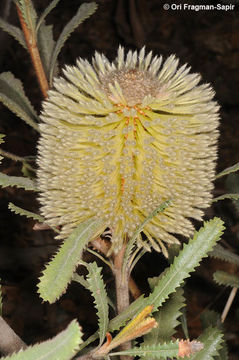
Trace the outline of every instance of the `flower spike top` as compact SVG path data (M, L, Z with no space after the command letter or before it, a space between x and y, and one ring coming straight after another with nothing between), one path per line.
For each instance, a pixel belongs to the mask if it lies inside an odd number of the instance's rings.
M199 85L200 74L189 74L190 68L185 65L178 68L178 60L172 55L162 63L162 57L152 56L152 51L145 56L145 49L124 54L124 49L120 47L115 61L110 63L105 56L96 53L91 65L87 60L78 59L76 66L65 66L64 77L56 78L54 82L54 89L49 91L49 97L44 103L41 118L43 122L40 126L41 134L38 149L38 182L40 190L41 211L49 225L62 227L58 238L65 238L78 224L91 217L100 216L112 231L112 250L117 251L151 212L166 200L173 199L172 203L164 212L157 215L148 222L144 229L148 242L139 235L138 240L139 245L147 247L148 243L157 250L166 253L165 243L177 243L176 233L189 237L194 230L189 218L201 220L203 215L203 209L210 205L212 197L211 192L215 175L215 161L217 157L218 119L218 104L213 100L214 92L208 84Z

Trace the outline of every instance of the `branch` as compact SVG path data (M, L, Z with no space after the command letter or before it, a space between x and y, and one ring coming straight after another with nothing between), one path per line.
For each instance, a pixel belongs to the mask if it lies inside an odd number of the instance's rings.
M42 63L37 45L37 43L35 35L32 30L33 29L29 29L25 21L20 9L18 5L16 5L18 15L20 22L24 35L27 45L28 49L37 77L42 93L45 98L47 97L47 91L49 90L49 86L48 83Z
M18 336L11 328L4 319L0 316L0 335L1 333L0 340L0 351L3 355L7 355L12 353L17 352L21 349L25 349L27 346Z

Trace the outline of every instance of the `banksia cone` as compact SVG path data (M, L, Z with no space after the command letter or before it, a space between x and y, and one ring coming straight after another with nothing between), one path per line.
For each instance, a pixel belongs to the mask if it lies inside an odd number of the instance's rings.
M165 243L177 243L176 233L187 237L193 233L193 227L189 218L202 220L203 210L211 204L216 159L218 131L218 104L213 100L214 92L208 84L199 85L200 74L189 74L190 68L185 65L178 68L178 60L172 55L163 63L161 57L153 56L151 52L146 57L144 47L139 53L129 51L125 57L123 48L119 47L116 60L112 64L102 55L96 53L92 65L87 61L79 59L76 66L67 66L63 72L65 77L55 79L53 90L49 91L49 97L44 103L41 118L43 122L40 126L41 134L38 149L38 182L40 190L41 212L49 225L62 227L58 238L64 238L69 235L73 228L86 219L95 216L101 216L112 232L112 249L117 251L149 214L163 202L172 198L172 204L164 212L157 215L145 225L144 232L151 246L166 253ZM138 236L138 243L147 247L147 241Z

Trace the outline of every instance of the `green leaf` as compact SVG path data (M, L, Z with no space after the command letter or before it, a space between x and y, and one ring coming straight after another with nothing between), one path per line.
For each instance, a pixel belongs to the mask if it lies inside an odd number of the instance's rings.
M239 199L239 193L235 194L236 193L227 193L225 194L224 194L213 199L212 202L215 202L226 199L237 200Z
M176 358L178 353L179 347L178 341L173 342L172 340L171 342L167 343L154 345L150 346L142 346L133 348L129 350L111 353L108 355L113 356L123 355L134 356L140 356L143 360L146 356L146 358L153 359L163 359L167 360L167 358Z
M221 245L217 244L209 254L210 257L217 258L239 266L239 256L224 248Z
M199 264L202 258L207 256L208 252L212 249L215 244L220 238L224 230L223 221L217 217L204 223L204 225L194 236L183 248L175 259L173 263L160 280L151 295L145 299L145 305L153 305L155 310L168 298L169 294L173 293L180 285Z
M204 225L184 247L179 254L174 260L173 264L167 269L152 293L146 298L141 297L129 305L131 306L109 322L109 327L110 331L117 330L120 325L122 326L128 319L134 317L138 312L142 311L145 306L149 305L153 305L154 307L153 311L156 311L159 306L168 298L171 293L175 292L176 288L180 286L187 277L189 277L190 272L194 271L203 257L206 257L208 253L220 238L224 229L223 222L220 218L216 218L204 223Z
M34 191L38 191L36 183L32 180L28 178L15 176L10 176L3 173L0 173L0 186L5 187L11 186L15 186L18 188L24 188L25 190Z
M54 7L55 8L60 0L54 0L50 2L50 3L45 9L39 18L38 23L37 21L36 32L37 32L40 27L47 16L51 11Z
M55 44L55 42L53 38L53 26L51 25L45 25L45 24L44 20L40 27L38 33L38 47L44 70L48 80L49 80L49 76L51 63L51 59L53 51Z
M175 328L180 324L178 320L182 313L181 312L182 307L185 306L185 299L183 295L183 288L178 288L175 293L171 294L169 298L155 314L154 312L154 317L158 324L158 327L153 329L147 334L144 336L144 340L143 345L151 345L159 343L163 343L171 340L172 337L176 332Z
M214 280L217 284L222 285L239 288L239 277L235 275L227 273L227 272L222 271L218 270L219 271L214 272L213 277Z
M0 18L0 28L12 36L26 49L27 49L27 47L23 33L19 28L10 24L4 20L5 19Z
M206 329L210 327L215 327L222 331L223 331L223 326L221 322L221 318L220 314L214 311L210 310L205 310L200 317L201 319L203 329ZM214 360L228 360L228 353L226 341L223 338L221 345L221 347L218 352L218 356L214 357Z
M80 224L62 244L57 253L46 267L38 285L39 290L38 291L43 300L52 303L58 299L66 289L73 276L75 270L81 259L81 255L83 250L88 243L90 241L105 230L100 219L91 218Z
M50 340L31 346L29 346L26 350L22 350L18 352L0 359L2 360L68 360L72 359L77 352L80 343L82 343L82 335L81 329L76 321L77 320L73 320L66 329Z
M221 172L216 175L216 179L226 175L230 174L239 170L239 162L234 165L225 169Z
M37 125L36 121L38 117L28 98L26 96L21 82L19 79L15 78L13 74L9 72L5 72L0 74L0 101L13 112L23 120L29 125L32 126L35 130L39 131L38 125Z
M21 208L17 206L12 203L9 203L8 206L9 209L16 214L23 216L26 216L27 218L31 218L38 221L39 222L43 222L45 221L43 217L39 215L34 213Z
M130 259L136 240L139 235L143 230L145 226L148 222L152 220L152 218L156 216L159 213L164 211L171 203L170 199L169 201L166 201L161 204L152 212L150 214L137 229L128 243L125 252L124 259L123 263L122 272L124 275L126 273L126 269Z
M77 27L87 18L93 14L96 10L98 5L94 2L91 3L83 3L78 10L76 14L64 28L61 34L56 43L52 57L51 61L50 78L50 85L52 85L52 80L56 62L59 54L65 42L70 35L75 29Z
M31 0L15 0L15 3L18 5L23 17L25 22L26 22L28 28L34 33L35 31L36 25L36 21L37 15L32 2Z
M216 328L209 328L197 339L204 344L204 348L198 352L192 355L191 354L190 360L214 360L214 356L218 356L218 351L220 350L223 339L223 334Z
M95 300L94 302L96 307L97 311L99 330L100 346L103 342L108 326L109 321L108 316L108 302L107 295L104 282L102 278L101 272L101 268L99 268L95 262L87 264L87 268L88 272L87 278L89 286L89 290L90 290Z

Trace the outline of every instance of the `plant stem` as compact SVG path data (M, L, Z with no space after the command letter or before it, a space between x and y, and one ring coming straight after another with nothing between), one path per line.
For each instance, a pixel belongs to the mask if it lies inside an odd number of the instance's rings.
M223 311L221 318L221 322L223 323L224 322L229 311L236 294L238 290L238 288L234 287L231 291L231 292L228 299Z
M126 309L129 305L129 274L123 274L122 269L122 268L126 246L127 245L123 245L122 249L116 254L114 256L114 271L116 287L117 308L118 314L119 314ZM126 342L120 346L121 350L127 350L131 348L131 342ZM131 360L132 358L133 357L127 356L120 356L120 360Z
M37 77L42 93L45 98L47 97L47 92L49 88L48 82L45 73L42 63L37 45L35 34L33 31L33 29L29 29L25 21L20 9L18 5L16 5L18 15L20 22L25 38L28 49Z

